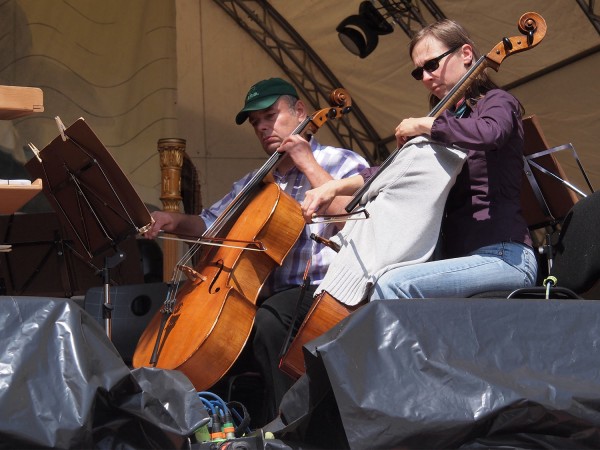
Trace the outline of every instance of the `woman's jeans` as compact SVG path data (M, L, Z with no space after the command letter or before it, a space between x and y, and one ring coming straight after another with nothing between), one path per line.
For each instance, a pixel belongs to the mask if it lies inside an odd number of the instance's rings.
M371 300L407 298L437 298L452 297L465 298L487 291L512 291L519 288L535 286L537 274L537 262L533 249L520 243L503 242L481 248L464 257L441 260L401 267L388 271L379 278L374 286Z

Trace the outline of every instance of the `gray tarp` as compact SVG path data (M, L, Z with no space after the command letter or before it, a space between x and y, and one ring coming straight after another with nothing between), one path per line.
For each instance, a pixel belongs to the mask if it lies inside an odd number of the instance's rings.
M348 446L353 449L424 448L599 448L600 442L600 301L582 300L439 299L372 302L361 308L324 335L305 346L308 371L286 394L281 407L283 423L274 422L267 427L278 432L278 436L333 447ZM337 419L341 432L336 432L335 424Z
M138 369L130 371L95 319L69 300L29 297L0 297L0 346L2 353L0 364L0 448L70 448L85 449L98 448L143 449L190 448L190 443L186 437L209 420L201 401L189 380L181 372L155 369Z

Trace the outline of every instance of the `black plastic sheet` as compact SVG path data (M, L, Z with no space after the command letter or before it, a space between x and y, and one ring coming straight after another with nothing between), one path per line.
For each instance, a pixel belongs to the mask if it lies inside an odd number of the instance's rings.
M0 297L0 346L2 350L0 361L0 448L128 449L177 449L190 447L188 436L210 420L190 381L181 372L145 368L131 371L125 364L97 321L70 300L32 297Z
M593 300L439 299L380 301L367 304L322 336L306 345L307 373L288 391L282 403L280 419L266 427L283 439L293 439L333 448L348 447L353 449L426 448L600 448L600 302ZM323 432L324 428L328 429L327 440Z

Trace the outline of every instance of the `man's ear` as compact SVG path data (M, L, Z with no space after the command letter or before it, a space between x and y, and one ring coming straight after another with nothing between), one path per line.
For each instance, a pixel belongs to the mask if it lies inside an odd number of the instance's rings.
M308 112L307 112L305 103L301 100L297 100L295 107L296 112L299 119L302 120L307 116Z

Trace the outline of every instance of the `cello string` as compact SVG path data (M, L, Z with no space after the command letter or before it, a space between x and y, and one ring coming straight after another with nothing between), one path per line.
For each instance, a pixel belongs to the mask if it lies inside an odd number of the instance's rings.
M171 311L174 306L176 299L176 294L183 279L183 273L179 267L188 263L192 258L199 248L198 244L193 244L195 245L190 246L174 267L170 283L169 284L169 288L165 302L165 306L167 311Z

